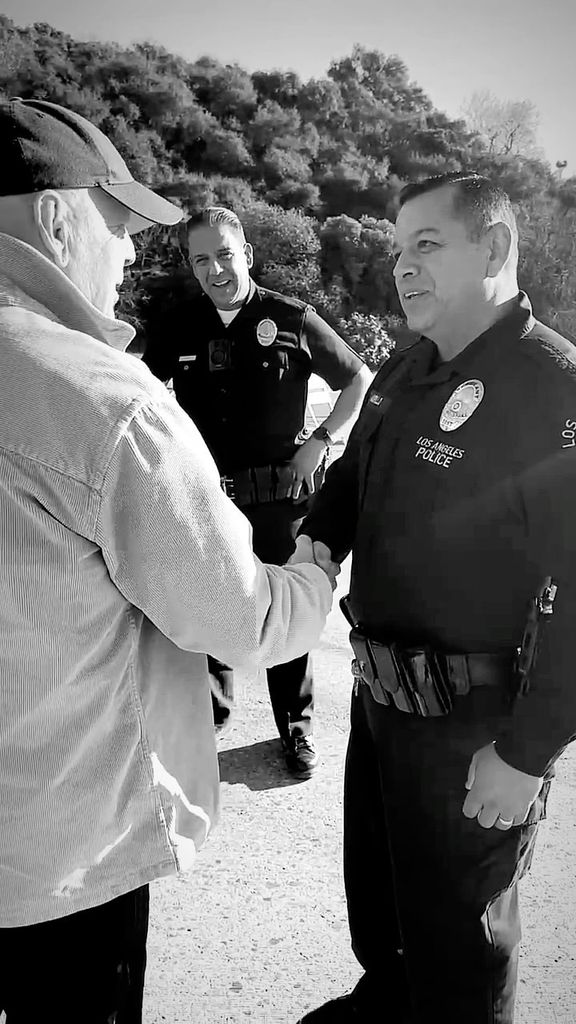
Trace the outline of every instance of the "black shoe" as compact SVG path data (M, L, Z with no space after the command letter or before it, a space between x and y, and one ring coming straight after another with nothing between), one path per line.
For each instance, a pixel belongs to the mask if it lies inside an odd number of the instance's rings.
M332 1000L311 1011L299 1020L296 1024L367 1024L351 995L346 995Z
M313 737L309 735L296 735L282 742L286 765L291 773L300 777L310 777L319 764L319 756L315 748Z

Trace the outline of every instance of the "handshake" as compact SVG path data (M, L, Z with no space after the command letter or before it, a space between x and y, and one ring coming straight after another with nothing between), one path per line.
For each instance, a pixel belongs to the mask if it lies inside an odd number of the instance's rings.
M313 563L319 566L327 575L333 590L336 588L336 581L340 571L340 564L332 560L330 549L322 541L314 541L303 533L296 538L296 549L286 564L290 566L305 563Z

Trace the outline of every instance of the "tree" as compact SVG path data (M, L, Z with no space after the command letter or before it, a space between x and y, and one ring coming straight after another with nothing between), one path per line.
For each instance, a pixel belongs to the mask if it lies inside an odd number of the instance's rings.
M518 155L539 157L541 153L537 140L539 121L539 114L535 105L529 100L501 100L488 91L474 92L463 106L462 113L470 129L481 137L490 155L498 156Z
M572 205L576 192L576 179L568 179L557 197L534 196L519 208L520 258L519 275L521 287L527 290L532 300L536 314L562 333L566 333L576 341L576 277L574 270L576 263L576 206Z
M252 76L252 81L260 100L273 101L283 107L291 107L296 105L301 87L300 79L293 71L285 72L277 70L266 72L255 72Z
M355 310L368 313L385 312L395 308L395 290L392 274L394 260L392 254L394 227L389 221L365 217L357 220L346 215L326 219L320 230L322 281L327 287L335 280L342 282L346 297L343 307L348 314Z
M210 111L218 118L224 121L232 115L239 119L240 123L245 123L257 106L258 96L249 74L236 64L223 65L209 56L204 56L187 68L187 80L199 103Z
M289 181L282 181L277 187L269 192L269 198L271 202L287 209L299 209L307 214L316 215L322 207L319 188L311 182Z

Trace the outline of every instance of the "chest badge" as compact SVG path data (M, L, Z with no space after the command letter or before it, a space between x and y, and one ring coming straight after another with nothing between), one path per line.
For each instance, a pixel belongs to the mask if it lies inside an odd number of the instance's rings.
M478 380L468 380L457 387L446 403L440 415L439 425L442 430L448 432L458 429L475 411L480 404L484 396L485 390L483 383Z
M265 318L258 323L256 330L257 339L260 345L267 347L273 344L278 334L278 328L274 321L268 318Z

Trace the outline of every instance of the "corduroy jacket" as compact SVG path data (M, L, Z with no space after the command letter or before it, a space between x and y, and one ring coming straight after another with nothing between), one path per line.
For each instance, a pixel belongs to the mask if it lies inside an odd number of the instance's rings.
M217 469L196 428L171 395L138 359L124 352L134 333L130 325L101 315L59 269L30 246L0 234L0 789L0 927L20 926L57 918L107 901L150 880L189 866L213 823L217 808L217 764L204 651L238 667L287 662L309 650L317 641L332 600L328 577L314 564L286 569L261 564L252 554L249 522L221 491Z

